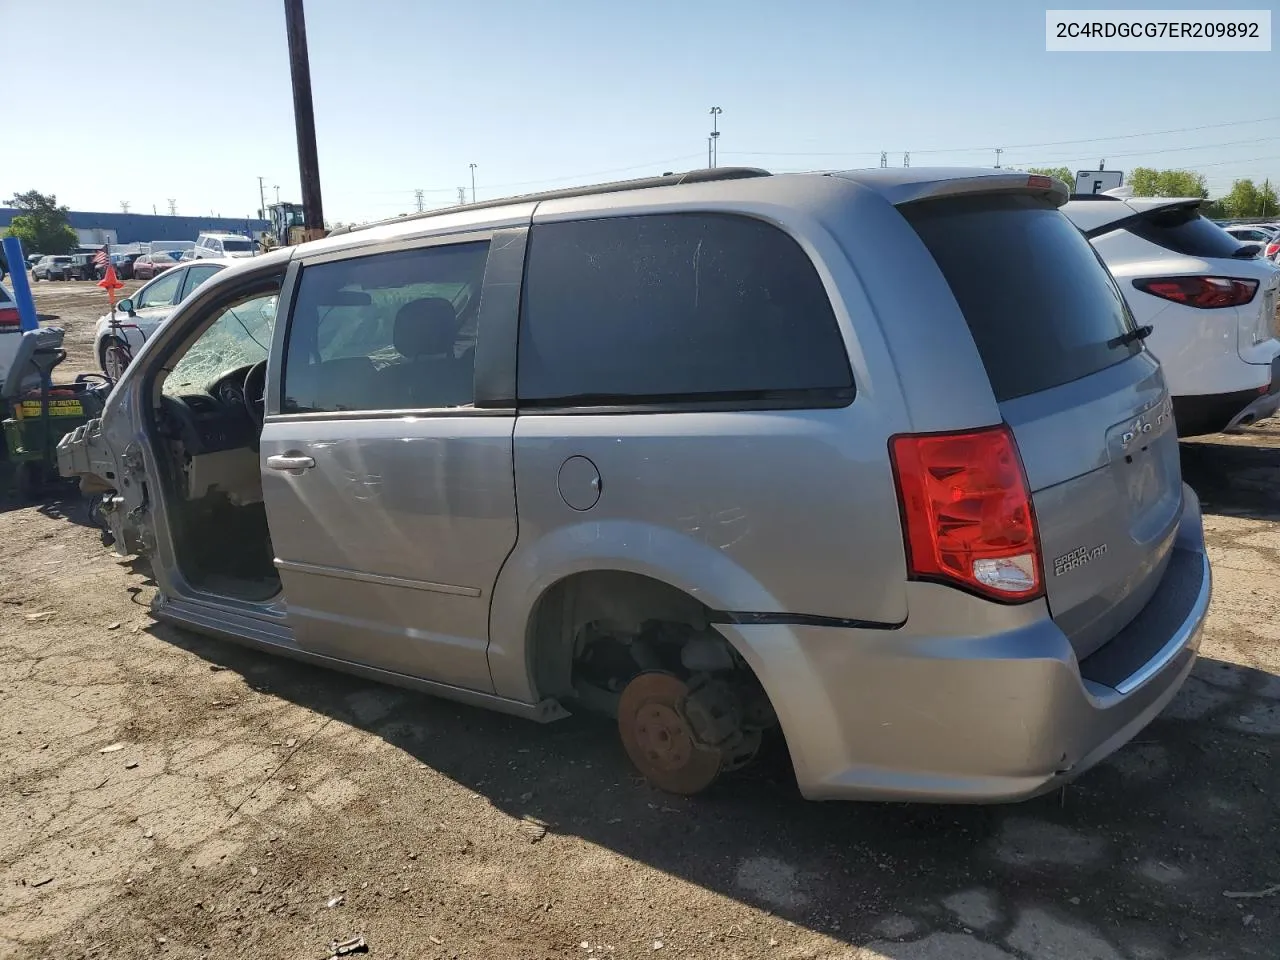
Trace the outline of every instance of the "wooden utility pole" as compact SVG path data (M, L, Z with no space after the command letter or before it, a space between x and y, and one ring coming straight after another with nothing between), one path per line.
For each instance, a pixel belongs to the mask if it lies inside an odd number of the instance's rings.
M322 238L325 233L324 226L313 105L303 4L302 0L284 0L297 140L304 219L305 240Z

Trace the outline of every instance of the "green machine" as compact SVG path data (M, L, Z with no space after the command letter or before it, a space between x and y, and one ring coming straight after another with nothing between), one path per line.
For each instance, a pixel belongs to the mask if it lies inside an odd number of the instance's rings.
M59 482L56 460L57 444L65 434L100 414L112 383L99 374L79 375L72 384L58 385L52 384L52 372L67 356L62 348L63 329L48 327L24 332L14 359L0 381L0 415L3 419L4 446L0 458L0 496L15 492L21 497L31 499L52 483Z

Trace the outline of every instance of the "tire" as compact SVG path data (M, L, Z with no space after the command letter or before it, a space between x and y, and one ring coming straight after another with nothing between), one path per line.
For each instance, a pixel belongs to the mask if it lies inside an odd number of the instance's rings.
M131 347L119 338L114 336L107 336L103 341L99 351L99 360L100 368L107 377L113 381L118 381L131 360Z
M21 501L30 502L37 499L43 488L42 466L36 461L26 461L18 464L15 480L16 493Z

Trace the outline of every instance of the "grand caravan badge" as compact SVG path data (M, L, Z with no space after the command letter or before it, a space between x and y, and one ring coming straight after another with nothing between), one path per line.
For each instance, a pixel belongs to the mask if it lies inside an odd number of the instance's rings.
M1058 576L1084 566L1106 554L1108 550L1107 543L1102 543L1092 548L1084 547L1077 548L1069 553L1054 559L1053 564L1054 576Z

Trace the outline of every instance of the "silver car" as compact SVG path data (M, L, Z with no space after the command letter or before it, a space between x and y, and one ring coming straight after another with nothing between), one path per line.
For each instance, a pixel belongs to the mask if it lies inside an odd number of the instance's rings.
M518 198L382 223L255 258L212 277L151 337L110 398L106 413L61 442L61 470L104 496L103 512L120 550L151 554L160 619L271 651L544 722L578 709L612 716L633 764L659 788L691 795L752 760L765 737L779 727L806 797L988 802L1032 797L1078 774L1136 735L1173 696L1193 665L1211 590L1197 498L1182 482L1168 389L1113 279L1059 208L1067 193L1052 179L1005 171L910 169L784 176L731 168Z

